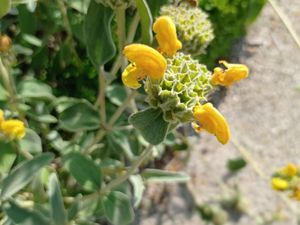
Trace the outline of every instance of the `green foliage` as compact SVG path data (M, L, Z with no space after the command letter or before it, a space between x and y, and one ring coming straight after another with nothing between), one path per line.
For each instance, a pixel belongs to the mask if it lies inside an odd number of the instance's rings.
M96 68L98 68L109 61L114 55L116 50L111 36L111 31L110 26L113 16L113 10L101 4L97 4L94 0L91 0L87 14L85 18L84 29L84 37L87 48L88 55L90 59L93 63Z
M120 225L125 225L129 224L133 221L134 215L134 213L130 203L130 200L127 195L117 191L112 191L108 196L104 197L103 201L102 201L104 212L109 221L113 224Z
M185 151L189 147L184 132L176 130L179 121L167 121L161 109L154 106L150 109L147 100L148 93L141 90L135 91L129 90L120 82L121 71L126 67L126 61L122 54L123 42L128 43L134 36L134 42L151 44L153 39L152 26L152 19L157 17L162 6L170 2L166 0L142 0L128 1L109 1L119 3L113 7L107 7L98 0L82 1L78 0L12 1L14 7L10 10L9 1L0 1L1 33L10 35L13 46L6 52L0 52L0 108L4 115L0 120L0 224L52 225L57 224L96 224L103 221L116 225L130 224L134 219L133 205L136 209L141 202L147 182L186 182L190 179L187 174L154 168L150 169L154 155L159 159L172 150ZM211 16L215 24L217 40L208 52L208 61L214 60L222 54L231 42L226 39L229 34L235 38L243 33L244 25L249 23L254 19L262 4L246 3L237 0L229 6L221 1L201 1L201 5ZM26 126L26 135L19 140L9 140L2 132L1 122L5 119L17 119ZM195 88L189 97L178 94L179 100L186 103L198 103L200 99L195 99L195 93L201 95L206 91ZM206 73L206 68L184 64L181 69L187 71L187 66ZM118 21L116 14L120 10L125 10L125 21ZM165 88L184 88L164 80ZM120 37L120 25L125 24L124 37ZM203 82L208 86L207 80L202 77L195 84ZM178 69L180 59L174 62L174 70ZM182 81L182 85L189 86L191 82ZM243 12L253 10L246 16ZM193 115L191 107L188 115ZM189 118L183 122L191 122Z
M145 140L154 145L156 145L162 142L165 138L167 134L169 125L163 118L163 112L159 109L158 109L149 108L142 111L140 111L134 114L129 118L129 122L137 129L139 130L145 139Z
M244 159L240 157L241 158L231 159L227 162L227 167L231 172L235 172L240 170L246 166L247 164L247 163Z
M255 0L251 1L245 0L199 0L199 7L208 13L214 27L215 38L211 43L206 51L208 53L199 58L201 62L207 64L211 68L215 66L216 60L220 59L224 59L230 55L230 49L235 41L239 38L246 34L246 29L250 23L254 21L265 4L267 0Z

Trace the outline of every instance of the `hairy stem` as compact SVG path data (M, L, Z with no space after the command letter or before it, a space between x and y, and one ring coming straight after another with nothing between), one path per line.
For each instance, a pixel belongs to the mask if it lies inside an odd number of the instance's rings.
M149 145L143 152L136 160L124 175L119 177L116 179L107 184L100 193L103 194L107 193L108 192L114 188L118 186L127 180L130 176L134 174L140 165L151 155L152 151L152 145Z
M113 126L118 119L126 108L128 107L131 101L137 94L138 93L133 91L126 99L123 103L115 112L110 119L107 125L106 124L106 129L100 129L97 133L92 143L86 147L83 151L86 154L90 154L94 151L93 146L99 142L103 139L107 132L113 128Z
M101 122L104 127L106 126L106 110L105 97L106 85L106 81L104 73L104 69L102 65L99 69L98 77L99 85L99 93L95 104L96 108L98 105L100 108L100 116Z

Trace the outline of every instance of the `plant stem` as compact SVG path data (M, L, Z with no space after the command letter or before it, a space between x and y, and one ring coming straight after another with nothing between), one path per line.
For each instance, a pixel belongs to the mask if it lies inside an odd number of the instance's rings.
M129 28L128 35L127 34L126 44L129 44L133 42L135 36L136 30L138 26L140 19L139 13L137 12L136 12Z
M108 192L112 189L118 186L124 182L132 175L133 175L140 165L151 155L152 151L152 145L149 145L144 151L136 160L126 173L126 174L123 175L107 184L100 193L100 194L104 194Z
M67 10L63 1L64 0L57 0L58 6L62 16L65 29L66 29L67 35L67 40L65 40L69 43L70 49L75 58L75 62L77 67L80 67L81 65L80 59L77 53L75 46L75 42L73 38L73 35L70 23L68 18L67 11Z
M300 49L300 39L297 34L292 25L291 24L290 20L288 18L282 11L278 5L274 0L268 0L270 4L284 24L287 29L297 45Z
M105 128L107 129L102 129L98 131L92 143L86 147L83 151L86 154L90 154L93 152L93 148L92 147L103 139L107 132L113 128L113 126L118 119L126 108L127 108L131 101L137 94L137 92L133 91L126 99L123 103L115 112L110 119L108 123Z
M98 77L99 87L99 93L95 104L96 108L98 105L100 108L100 116L101 122L104 127L106 126L106 112L105 97L106 85L106 81L104 73L104 69L102 65L99 69Z
M121 64L121 67L123 67L125 62L124 58L122 54L123 49L125 44L126 34L126 29L125 31L126 25L126 17L125 13L126 11L126 7L123 3L122 5L116 8L116 19L117 25L118 43L118 47Z

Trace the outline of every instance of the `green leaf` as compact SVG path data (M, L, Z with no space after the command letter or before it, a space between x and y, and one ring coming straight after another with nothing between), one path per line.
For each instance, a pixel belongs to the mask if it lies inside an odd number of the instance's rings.
M136 5L140 16L141 23L141 27L142 31L141 34L141 42L145 44L151 45L153 40L152 27L152 16L146 0L135 0Z
M227 164L227 168L232 172L235 172L243 168L247 165L247 163L242 157L238 157L240 158L232 159L228 160Z
M38 153L42 152L42 145L41 140L38 134L33 130L27 128L26 130L26 134L24 138L19 141L20 147L23 151L26 151L32 153Z
M36 211L23 208L14 202L15 201L10 200L9 203L5 204L4 206L4 210L10 220L12 220L14 224L23 225L51 225L50 221L46 218Z
M141 176L146 180L146 182L162 182L166 183L173 182L185 182L189 181L190 177L188 175L181 172L177 172L161 170L157 169L146 169L142 172Z
M84 25L84 38L86 43L88 55L90 59L94 65L97 69L102 65L109 61L116 53L116 49L112 38L110 25L113 17L113 10L101 4L96 4L95 0L91 0L85 20Z
M141 176L139 175L131 175L129 179L133 187L134 201L134 207L137 208L139 206L142 199L145 188L143 180Z
M130 203L130 200L128 196L121 192L115 191L111 192L110 192L108 196L104 197L102 201L104 211L106 218L107 216L108 221L115 225L125 225L129 224L133 221L134 217L134 213Z
M126 90L125 89L123 85L109 85L107 88L106 92L106 96L108 97L111 102L118 106L120 106L125 100L127 96Z
M0 3L0 18L1 18L6 15L9 11L11 6L11 0L1 0Z
M49 182L49 189L48 194L49 192L49 197L51 209L51 213L52 219L54 222L54 224L63 225L67 225L67 217L60 188L59 182L55 173L54 173L50 175Z
M163 114L161 110L159 109L149 108L142 111L140 111L134 114L129 117L129 121L134 127L140 131L142 135L145 139L147 141L151 144L156 145L164 141L166 135L168 131L169 122L168 124L163 118Z
M8 198L20 190L24 187L31 181L35 174L37 174L39 170L50 163L54 158L53 154L49 153L45 153L30 159L32 160L25 161L20 164L6 177L2 180L2 185L1 198L4 199Z
M147 0L147 3L151 11L153 18L156 18L159 14L160 8L164 5L168 3L168 0Z
M34 79L28 79L21 81L19 85L18 86L18 93L24 98L28 98L46 100L51 100L55 97L52 94L52 90L50 86L46 84L41 82Z
M3 87L1 83L0 84L0 101L3 101L7 100L8 94L4 87Z
M94 162L94 161L86 157L80 153L78 152L72 152L64 157L64 165L67 169L83 188L90 191L93 190L99 190L101 187L101 178L102 178L100 169L98 167Z
M98 112L93 107L89 102L85 101L81 101L79 102L75 102L70 106L64 110L59 114L59 123L61 128L68 131L74 132L83 131L94 130L100 127L100 120Z
M16 150L12 144L13 143L8 143L0 141L0 174L1 176L9 171L15 160L16 156Z

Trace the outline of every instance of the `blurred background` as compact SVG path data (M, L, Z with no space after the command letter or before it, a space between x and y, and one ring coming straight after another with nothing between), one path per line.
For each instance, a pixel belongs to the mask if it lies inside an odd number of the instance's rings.
M234 63L243 63L249 67L250 73L248 78L226 90L222 88L213 96L212 100L230 124L232 138L229 144L221 145L213 136L202 132L200 136L190 135L184 151L165 151L163 158L152 163L151 167L177 171L184 171L192 177L187 184L149 184L140 206L136 211L135 225L192 225L212 224L219 225L225 224L236 225L293 225L300 224L300 203L292 200L286 196L272 190L270 183L273 172L290 162L300 164L300 42L300 0L199 0L199 7L208 14L213 26L215 38L208 47L205 54L196 58L212 69L218 64L218 60L225 59ZM48 84L57 96L82 97L94 102L97 96L97 72L88 58L86 52L82 28L89 1L79 0L69 0L64 2L65 8L58 2L50 0L42 0L37 2L19 5L3 18L0 23L1 33L9 35L13 41L13 54L7 56L7 60L14 63L13 75L20 80L26 77L33 77ZM162 5L168 1L154 1L147 1L154 19L159 15L158 2ZM130 19L134 13L128 9L127 15ZM113 84L118 85L122 82L118 79ZM113 20L111 28L117 27ZM0 100L0 108L4 105ZM109 62L106 67L112 66Z

